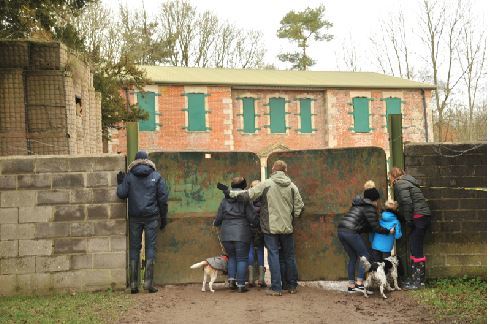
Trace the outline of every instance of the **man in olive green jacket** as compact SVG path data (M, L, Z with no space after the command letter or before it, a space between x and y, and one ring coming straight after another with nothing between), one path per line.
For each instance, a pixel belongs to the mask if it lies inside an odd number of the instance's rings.
M268 258L271 275L271 290L267 292L269 295L280 296L282 289L287 289L291 293L296 293L298 276L294 251L293 226L293 217L299 217L303 209L304 205L300 194L297 187L286 174L287 170L287 165L284 161L278 160L273 164L271 177L256 186L246 190L228 192L227 188L217 186L232 198L245 201L253 201L257 199L261 199L260 223L268 253ZM281 278L281 271L279 257L279 248L284 257L286 268L286 278ZM282 287L282 281L287 282L288 287Z

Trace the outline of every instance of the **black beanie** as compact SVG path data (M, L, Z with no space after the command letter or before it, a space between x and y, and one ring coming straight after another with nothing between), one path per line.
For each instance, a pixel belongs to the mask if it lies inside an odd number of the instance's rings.
M135 156L135 160L142 159L148 159L148 154L144 151L138 151Z
M377 201L380 197L379 191L375 188L370 188L365 190L364 191L364 198L368 199L372 201Z

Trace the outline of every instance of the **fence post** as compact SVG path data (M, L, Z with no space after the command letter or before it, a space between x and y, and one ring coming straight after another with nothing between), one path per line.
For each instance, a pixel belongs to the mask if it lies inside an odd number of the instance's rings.
M390 169L393 167L404 169L403 135L402 118L402 114L392 114L388 116L388 127L390 146L391 157L390 160ZM409 274L409 261L410 251L407 234L408 227L403 225L402 231L403 235L401 240L398 240L396 247L396 253L401 259L405 274ZM393 188L390 188L392 197L394 197Z

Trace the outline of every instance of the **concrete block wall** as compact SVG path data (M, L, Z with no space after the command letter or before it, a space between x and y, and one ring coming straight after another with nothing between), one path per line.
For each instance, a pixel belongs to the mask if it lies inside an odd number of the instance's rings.
M116 173L125 168L125 157L115 155L74 157L64 156L45 156L0 158L0 295L28 294L61 291L97 290L101 289L126 287L126 203L116 197Z
M428 259L428 276L433 277L453 277L466 275L486 277L487 253L487 150L486 143L446 144L433 143L429 144L411 144L405 146L405 161L406 171L418 179L422 185L422 190L429 203L432 213L431 218L432 222L426 242L425 252Z

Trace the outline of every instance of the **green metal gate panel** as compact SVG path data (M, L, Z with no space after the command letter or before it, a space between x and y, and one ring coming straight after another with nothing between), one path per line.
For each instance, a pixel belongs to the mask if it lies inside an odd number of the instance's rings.
M256 129L255 124L256 113L255 112L255 98L245 97L247 98L242 98L243 110L243 132L246 133L255 133Z
M383 99L385 101L386 107L386 124L388 128L389 122L389 115L396 114L401 114L401 100L402 99L392 97Z
M137 99L138 107L148 113L148 120L142 120L138 122L139 126L139 131L153 131L156 129L155 110L155 92L137 92Z
M372 129L369 126L369 99L365 97L356 97L352 99L353 110L354 128L354 132L364 133L368 132Z
M188 117L188 123L187 130L192 131L207 131L205 113L206 115L205 104L205 94L201 93L186 93L188 105L187 109Z
M162 284L202 282L202 271L189 269L190 265L210 257L222 254L217 236L218 231L212 226L215 216L223 195L216 187L217 182L229 184L232 177L240 175L244 176L249 184L253 179L260 179L260 160L255 154L242 152L223 152L215 153L193 152L168 153L161 152L150 154L150 159L154 161L158 170L166 181L170 191L169 200L169 214L168 224L164 230L159 233L157 243L157 254L155 270L155 280L157 284ZM206 159L206 153L211 156Z
M354 195L362 193L364 182L370 179L374 180L381 193L383 199L387 198L386 169L386 157L383 149L374 147L352 148L284 152L271 154L268 159L268 169L270 170L274 161L283 159L288 165L288 174L299 189L305 204L305 210L301 218L295 220L294 229L296 248L296 255L300 280L337 280L346 278L347 256L341 244L338 240L336 228L339 220L349 210Z
M300 99L300 115L301 125L300 132L303 133L312 133L313 130L312 125L312 116L311 107L312 99L306 98L302 99Z
M286 117L285 106L286 101L285 98L269 98L270 118L270 127L271 133L286 133L286 129L285 118Z

